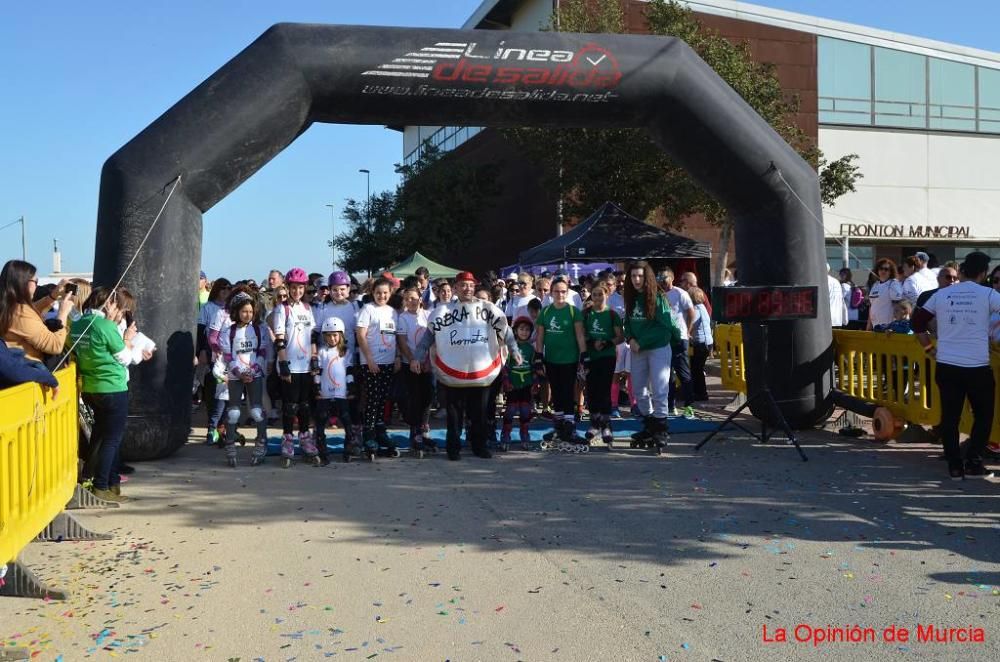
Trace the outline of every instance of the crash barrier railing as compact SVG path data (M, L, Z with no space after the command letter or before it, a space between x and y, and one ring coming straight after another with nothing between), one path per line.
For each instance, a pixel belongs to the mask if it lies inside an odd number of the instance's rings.
M915 336L861 331L833 330L836 388L847 394L888 409L895 416L909 423L927 426L935 425L940 421L941 413L938 390L935 380L936 361L926 355ZM720 325L715 328L716 351L720 361L723 388L747 394L741 325ZM1000 350L991 349L991 363L998 386L996 411L1000 413ZM991 442L1000 442L1000 416L995 415L990 436ZM967 407L960 428L967 433L971 427L971 417Z
M78 417L78 399L75 364L71 364L55 373L60 385L57 397L34 382L0 390L0 567L14 561L23 548L42 532L65 507L73 495L77 479Z

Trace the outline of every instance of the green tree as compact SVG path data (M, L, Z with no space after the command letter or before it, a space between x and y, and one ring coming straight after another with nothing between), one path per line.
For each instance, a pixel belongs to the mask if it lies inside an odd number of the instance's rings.
M729 258L725 251L733 228L724 207L700 188L686 173L654 145L646 131L630 129L521 129L506 131L522 152L542 169L548 187L559 192L565 218L583 218L606 200L616 201L636 216L650 218L660 209L668 227L680 228L688 216L700 214L720 229L723 251L718 267L721 273ZM747 43L734 44L702 26L691 10L672 0L650 0L645 12L651 34L682 38L807 161L819 170L822 201L831 206L838 197L854 189L854 183L862 176L855 162L857 155L850 154L828 163L814 143L793 123L800 101L784 92L771 64L754 62ZM550 20L550 30L589 33L624 33L625 23L620 0L562 0Z
M338 262L349 273L361 272L374 273L394 263L404 252L403 223L398 213L397 192L385 191L375 194L367 201L361 202L349 198L341 216L348 223L348 232L338 235L335 240L339 253Z
M467 248L478 231L481 213L501 191L496 181L500 165L493 163L470 167L467 162L445 158L445 153L428 141L422 145L420 157L411 165L396 165L396 172L404 178L396 199L397 210L403 222L402 240L409 253L415 250L438 259L442 256Z

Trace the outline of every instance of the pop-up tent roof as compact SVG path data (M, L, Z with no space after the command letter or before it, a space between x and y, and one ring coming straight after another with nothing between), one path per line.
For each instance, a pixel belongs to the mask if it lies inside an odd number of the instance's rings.
M631 259L664 258L711 258L711 247L709 243L696 241L658 228L629 214L612 202L606 202L589 217L564 234L521 253L518 262L522 266L570 261L581 262L592 261L613 262Z
M392 266L387 270L392 272L394 276L401 279L413 274L420 267L426 267L431 278L453 278L461 270L456 268L450 267L437 263L418 252L414 252L411 256Z

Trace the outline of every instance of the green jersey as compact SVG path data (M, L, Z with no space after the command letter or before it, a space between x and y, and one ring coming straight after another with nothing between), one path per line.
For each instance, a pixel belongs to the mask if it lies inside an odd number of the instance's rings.
M508 374L508 378L512 388L516 390L532 386L533 380L533 374L532 363L534 356L534 350L530 342L520 342L519 340L518 345L524 361L519 367L516 363L513 356L509 356L507 362Z
M573 364L579 361L579 350L576 337L575 324L581 313L571 304L566 304L562 309L556 308L553 303L543 309L536 323L540 327L544 329L544 358L546 362L556 364Z
M616 335L616 329L623 329L622 320L614 310L608 308L598 313L593 310L588 311L584 320L584 330L587 341L588 357L592 359L616 357L616 348L614 344L614 339ZM595 341L604 341L605 345L601 350L597 350L594 345Z
M114 356L127 348L116 324L102 315L91 311L71 324L67 341L70 347L77 342L74 352L78 363L78 371L81 377L82 393L116 393L128 390L127 379L127 369Z
M671 344L675 338L680 339L680 333L672 320L671 311L665 296L659 291L656 295L656 302L653 319L646 319L644 300L640 298L636 300L632 310L624 321L624 331L626 338L636 340L641 350L657 349Z

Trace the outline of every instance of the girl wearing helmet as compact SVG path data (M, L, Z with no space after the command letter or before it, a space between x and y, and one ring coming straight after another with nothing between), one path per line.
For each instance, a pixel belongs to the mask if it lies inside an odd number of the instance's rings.
M347 392L348 383L352 381L352 377L348 372L349 354L343 320L336 317L328 317L322 324L322 345L318 352L318 369L315 376L318 386L318 394L315 411L315 437L321 465L329 465L325 432L325 426L331 416L336 416L345 433L343 460L348 462L357 449L354 438Z
M240 398L245 392L251 418L257 426L257 432L251 464L256 465L262 463L266 454L267 424L262 404L262 398L272 345L270 334L267 329L262 329L256 320L257 308L256 300L247 293L240 290L230 299L229 313L232 324L221 335L219 341L228 379L228 404L225 446L228 465L236 467L236 450L235 443L240 414Z
M294 422L297 418L299 430L299 442L302 453L309 458L316 458L317 448L308 430L311 418L310 403L312 391L311 375L318 362L316 345L312 341L312 333L316 323L311 309L303 300L308 279L306 272L300 268L292 268L285 277L289 299L286 303L276 306L272 320L272 327L275 337L275 347L278 351L277 368L282 384L282 397L283 407L282 418L283 436L281 450L284 468L290 467L294 453L294 441L293 434Z

